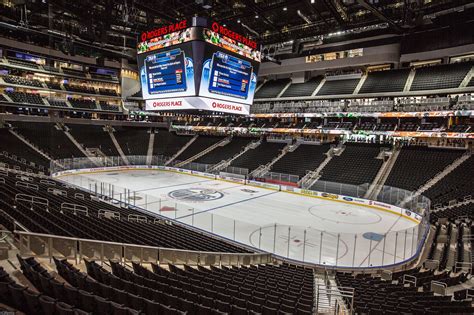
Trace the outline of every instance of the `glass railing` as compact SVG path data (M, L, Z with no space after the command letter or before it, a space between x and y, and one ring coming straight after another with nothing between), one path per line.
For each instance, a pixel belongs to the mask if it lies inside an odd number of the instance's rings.
M18 242L21 256L33 256L52 259L53 258L73 260L78 264L84 259L104 262L111 260L122 262L133 262L163 264L170 263L180 265L184 264L189 265L205 265L234 266L267 263L273 262L271 254L265 253L237 253L209 252L164 248L149 246L118 243L51 235L19 231L14 231L13 236Z
M422 249L429 227L429 199L404 190L391 187L370 187L376 196L373 200L364 199L369 191L369 185L354 185L317 181L312 190L272 184L254 182L239 178L235 179L236 183L244 185L257 186L309 196L367 207L394 213L405 219L409 228L394 230L390 229L385 233L370 232L370 224L366 231L358 233L352 232L336 233L307 227L275 223L264 225L254 224L208 211L200 211L191 203L176 199L152 195L147 191L136 191L115 184L101 182L82 172L76 172L77 169L93 169L97 167L87 159L61 160L62 170L57 179L90 191L113 203L135 208L145 213L176 221L191 228L217 235L229 241L234 242L273 254L278 258L327 267L362 268L384 268L404 264L415 259ZM115 164L111 171L130 168L149 169L155 171L165 170L186 174L196 174L196 171L168 168L160 165L124 166L122 158L110 158ZM200 175L212 179L229 178L215 174L200 173ZM128 157L129 163L141 161L141 158Z

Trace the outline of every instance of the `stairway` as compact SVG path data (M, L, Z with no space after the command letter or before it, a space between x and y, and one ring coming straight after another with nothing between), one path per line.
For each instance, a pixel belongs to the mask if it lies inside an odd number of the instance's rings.
M298 147L298 145L294 145L290 143L282 149L281 153L277 156L270 162L264 165L260 166L249 174L252 177L257 178L262 177L267 173L268 173L273 165L287 154L292 148L293 152L296 148L294 146Z
M403 92L407 92L410 91L411 86L413 82L416 72L416 70L415 69L411 69L404 87Z
M311 95L312 96L316 96L319 91L325 83L326 82L326 78L323 78L316 88Z
M90 158L96 157L95 156L91 154L75 139L69 131L69 128L66 126L57 124L64 133L75 146L87 157Z
M359 81L357 85L352 94L354 95L358 94L363 85L366 80L368 76L367 74L364 74Z
M126 165L130 165L130 163L127 157L124 153L114 134L113 133L113 128L109 127L107 131L109 134L113 143L114 143L115 147L119 153L121 157L126 164Z
M243 150L232 157L226 160L221 161L220 163L216 164L208 170L208 172L215 173L216 173L226 168L236 159L247 152L248 150L257 148L262 142L261 140L257 140L259 141L254 141L248 144Z
M64 166L58 162L56 161L51 157L40 149L34 145L21 135L15 131L11 129L9 129L9 132L23 142L28 146L34 150L39 154L51 162L58 166L62 168L64 168Z
M167 166L171 163L183 152L198 138L198 135L196 135L188 141L183 147L168 160L165 164L165 166Z
M324 168L331 160L335 154L334 153L336 149L335 147L331 147L325 154L327 155L326 159L314 170L310 172L309 172L298 182L298 186L302 188L308 189L309 188L319 179L320 175L319 176L320 173Z
M147 165L151 165L153 153L154 144L155 134L152 129L150 132L150 136L148 145L146 163Z
M212 151L218 147L221 147L226 145L231 141L232 137L233 136L228 136L222 140L212 145L204 150L193 156L184 161L177 164L176 163L176 167L182 167L190 163L199 158Z
M387 161L385 161L376 176L374 180L370 186L365 196L366 199L370 199L375 200L386 181L398 157L400 153L400 148L395 146Z
M472 67L468 73L467 73L465 77L461 83L459 87L462 88L467 86L471 79L474 75L474 67Z
M446 167L443 171L439 172L436 176L431 179L417 190L415 194L416 195L420 195L427 190L433 186L441 180L447 175L459 166L468 159L470 158L471 154L470 152L467 152L457 159L452 163Z
M292 80L290 80L290 82L280 91L276 97L276 98L280 98L284 93L291 85L292 84Z
M431 179L429 180L424 184L415 192L410 196L409 196L402 201L402 205L408 203L412 198L416 198L417 197L440 181L446 176L459 166L468 159L469 159L472 153L470 152L466 152L466 153L449 165L443 170L436 175Z

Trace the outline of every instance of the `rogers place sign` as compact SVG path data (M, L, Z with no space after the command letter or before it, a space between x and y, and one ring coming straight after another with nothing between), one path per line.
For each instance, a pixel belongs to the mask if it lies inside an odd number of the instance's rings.
M178 100L180 101L153 101L152 103L152 107L156 108L159 107L181 107L182 105L182 101Z
M257 43L254 41L225 27L216 22L212 22L211 28L213 31L223 35L239 42L243 44L248 46L253 49L257 49Z
M151 39L165 35L171 33L182 30L187 28L187 20L182 20L182 21L172 24L160 27L150 31L143 32L140 37L141 41L144 42Z
M240 105L229 104L216 102L212 102L212 108L216 109L220 109L236 111L242 112L242 106Z

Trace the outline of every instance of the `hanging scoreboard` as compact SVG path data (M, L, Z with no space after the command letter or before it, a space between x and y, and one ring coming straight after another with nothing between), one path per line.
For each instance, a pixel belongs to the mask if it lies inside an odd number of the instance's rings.
M253 102L257 79L257 73L261 58L257 43L230 30L215 22L210 23L201 18L194 18L192 22L182 21L178 23L162 27L142 34L138 46L138 62L143 96L146 101L146 110L204 110L248 115L250 106Z

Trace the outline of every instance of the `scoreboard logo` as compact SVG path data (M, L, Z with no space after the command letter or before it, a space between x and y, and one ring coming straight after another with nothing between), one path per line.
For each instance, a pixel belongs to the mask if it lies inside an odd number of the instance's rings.
M152 105L154 108L159 107L181 107L182 105L182 101L154 101L153 100Z
M254 41L225 27L216 22L212 22L211 28L213 31L223 35L239 42L252 48L253 49L257 49L257 43Z
M234 111L238 111L241 112L242 110L242 106L240 105L229 104L216 102L212 102L212 107L215 109L225 109Z
M144 32L141 35L141 41L144 42L151 39L165 35L171 33L182 30L187 28L187 20L182 20L182 21L172 24L164 26L161 27L150 31Z

